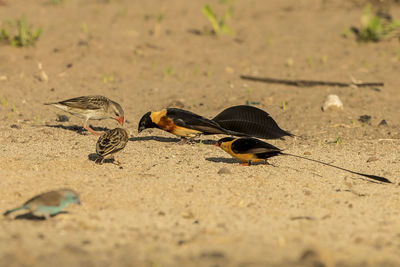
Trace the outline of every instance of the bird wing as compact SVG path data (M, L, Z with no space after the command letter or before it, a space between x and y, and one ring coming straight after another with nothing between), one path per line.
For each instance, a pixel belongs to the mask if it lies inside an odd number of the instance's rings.
M167 108L167 117L171 119L175 125L182 127L200 131L205 134L230 134L226 130L222 128L219 124L211 120L196 114L189 111L173 108Z
M58 102L58 104L61 104L72 108L83 109L90 109L94 110L99 109L105 108L104 107L107 102L107 98L106 98L102 96L83 96L75 98L74 98Z
M123 149L126 145L129 139L129 137L127 133L124 129L120 128L116 128L107 132L101 136L99 138L96 145L96 152L97 154L102 156L103 157L117 152Z
M254 138L239 138L232 143L231 148L234 153L241 154L248 154L246 153L258 154L272 152L278 152L282 151L278 148L270 144Z
M294 136L289 132L281 129L271 116L266 112L258 108L252 106L244 105L240 105L238 106L234 106L226 109L220 113L215 117L211 120L218 123L222 128L232 131L242 133L242 135L246 135L266 139L281 139L285 136Z
M63 196L60 192L56 191L49 191L51 192L47 192L34 197L25 202L24 205L32 207L33 206L38 206L42 205L49 206L58 206L60 203Z

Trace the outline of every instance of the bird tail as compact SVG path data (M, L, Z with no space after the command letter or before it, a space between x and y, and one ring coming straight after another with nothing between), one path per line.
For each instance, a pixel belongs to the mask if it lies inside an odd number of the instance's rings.
M266 112L258 108L251 106L243 105L239 105L228 108L224 110L212 119L213 121L217 123L223 128L234 133L239 133L239 136L249 136L261 138L266 139L283 139L284 136L289 136L293 137L294 135L287 131L281 129L271 116Z
M7 216L7 215L16 211L26 209L26 207L24 206L20 206L20 207L9 210L8 210L2 214L4 215L2 216Z
M95 161L96 164L102 165L104 160L104 157L98 156L98 157Z
M354 174L358 175L377 181L387 183L392 183L390 180L384 177L373 175L357 172L347 169L337 166L324 162L317 160L301 156L287 153L282 152L279 154L290 156L307 160L325 165L326 166L332 167L338 169Z

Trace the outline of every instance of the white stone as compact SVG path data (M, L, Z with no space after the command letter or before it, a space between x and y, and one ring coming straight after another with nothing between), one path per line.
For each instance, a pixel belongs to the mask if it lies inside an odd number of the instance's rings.
M331 108L336 108L342 110L343 108L343 104L339 97L336 95L328 95L325 102L324 103L321 108L322 108L322 111L325 111Z

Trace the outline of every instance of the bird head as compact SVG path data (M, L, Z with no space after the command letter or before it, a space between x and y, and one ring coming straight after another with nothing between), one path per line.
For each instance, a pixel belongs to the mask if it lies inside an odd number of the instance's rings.
M230 137L227 137L223 138L219 140L216 142L216 146L221 147L222 144L228 142L230 142L236 139L237 138Z
M68 204L76 204L80 205L81 203L78 195L75 191L71 190L65 190L64 193L64 199L63 201Z
M138 128L138 133L139 133L145 129L150 128L159 128L158 125L153 122L151 116L151 112L147 112L147 113L143 115L139 123Z
M109 109L109 113L110 117L118 121L118 123L122 126L124 122L124 111L120 105L120 104L117 103L113 101L111 101Z

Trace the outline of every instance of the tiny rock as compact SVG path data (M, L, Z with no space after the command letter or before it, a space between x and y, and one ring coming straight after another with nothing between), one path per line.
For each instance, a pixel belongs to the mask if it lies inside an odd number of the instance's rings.
M383 119L384 120L380 120L382 121L377 125L380 126L387 126L388 125L387 121Z
M343 108L343 104L339 97L336 95L328 95L325 102L324 103L321 108L322 108L322 111L326 111L326 110L334 108L342 110Z
M224 167L222 167L218 172L219 175L227 174L231 174L231 172L228 168Z
M371 118L371 116L369 115L363 115L359 117L358 121L363 122L361 123L366 123L370 122Z
M372 156L368 158L366 162L371 162L376 161L379 159L377 157L373 156Z

